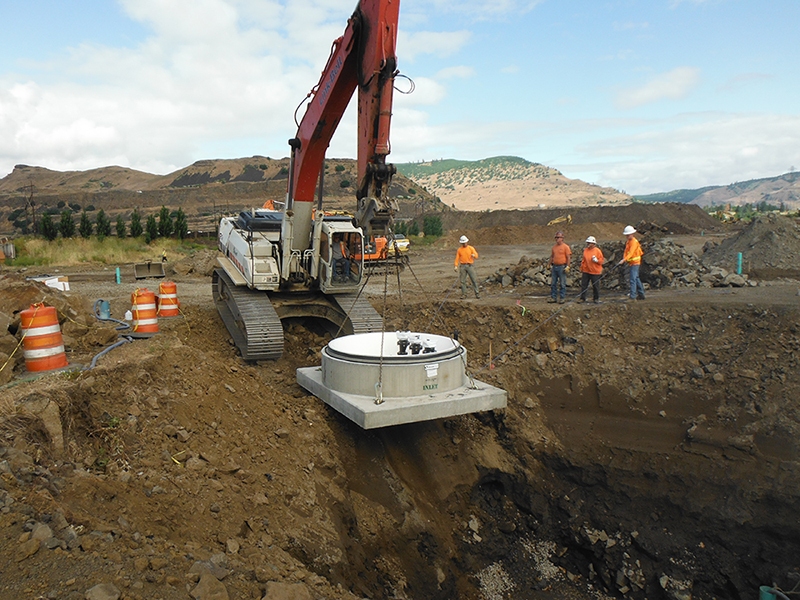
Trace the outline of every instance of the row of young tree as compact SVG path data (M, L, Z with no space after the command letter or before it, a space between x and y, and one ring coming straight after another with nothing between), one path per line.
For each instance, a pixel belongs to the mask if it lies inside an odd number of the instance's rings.
M422 230L425 236L430 236L437 237L443 235L443 227L441 217L437 215L428 215L423 217L423 226ZM417 236L420 232L419 223L415 220L410 222L398 222L395 226L395 232L409 236Z
M157 217L153 214L148 215L143 225L141 215L137 209L133 211L128 228L121 214L116 220L115 231L118 238L125 238L130 231L130 236L136 238L144 235L144 241L148 244L160 237L169 237L174 236L182 240L188 235L188 220L181 208L172 213L163 205ZM112 235L112 225L108 215L101 209L99 209L94 224L85 209L82 213L80 221L76 227L71 210L64 210L61 214L59 222L54 221L50 213L44 213L41 218L38 229L42 236L49 241L55 240L59 234L64 238L74 238L76 234L85 239L95 234L100 241Z

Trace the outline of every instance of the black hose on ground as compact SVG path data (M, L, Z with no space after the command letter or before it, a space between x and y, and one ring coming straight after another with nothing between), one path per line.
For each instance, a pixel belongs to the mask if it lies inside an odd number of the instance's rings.
M134 338L128 337L123 337L115 343L101 351L101 352L94 356L89 366L83 368L83 372L94 368L96 365L98 359L113 349L118 347L126 343L132 342Z

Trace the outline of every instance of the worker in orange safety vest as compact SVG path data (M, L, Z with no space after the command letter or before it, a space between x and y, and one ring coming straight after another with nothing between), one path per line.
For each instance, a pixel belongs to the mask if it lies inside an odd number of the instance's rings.
M559 231L555 235L555 243L551 250L550 264L551 268L551 297L547 302L554 303L564 303L566 294L566 273L569 269L569 264L571 260L571 247L564 242L564 236L563 232Z
M622 260L619 261L619 265L627 264L629 268L630 296L631 300L645 300L644 288L640 278L640 268L643 251L639 242L634 235L638 231L632 226L629 225L624 228L623 233L627 238Z
M604 259L603 252L596 246L596 240L594 236L589 236L586 240L586 246L584 250L580 269L582 274L581 283L580 301L585 302L590 282L593 290L593 300L596 305L601 303L599 298L600 282L602 275Z
M468 245L469 239L463 234L459 240L460 245L456 253L454 270L459 271L460 276L461 294L462 299L466 298L466 282L467 276L471 281L476 298L480 298L477 280L473 265L474 260L478 258L478 254L474 247Z

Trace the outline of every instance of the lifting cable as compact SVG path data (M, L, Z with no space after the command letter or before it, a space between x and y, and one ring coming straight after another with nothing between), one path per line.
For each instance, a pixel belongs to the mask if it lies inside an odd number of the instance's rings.
M383 295L382 312L381 316L382 322L380 344L379 369L379 374L378 381L375 386L376 391L375 404L381 404L384 402L382 392L382 382L384 355L384 351L383 351L386 327L385 326L388 285L388 275L389 271L388 266L384 270L384 284Z
M456 278L437 307L435 313L431 318L426 329L432 327L435 320L438 318L445 332L455 347L458 342L456 333L458 329L454 329L452 333L449 333L447 325L444 321L443 317L439 316L442 308L456 288L460 280ZM465 370L466 375L470 381L470 389L476 389L473 376L470 372L465 358L465 354L461 352L461 360ZM424 294L427 296L427 292L425 288L419 280L409 263L408 267L415 281Z

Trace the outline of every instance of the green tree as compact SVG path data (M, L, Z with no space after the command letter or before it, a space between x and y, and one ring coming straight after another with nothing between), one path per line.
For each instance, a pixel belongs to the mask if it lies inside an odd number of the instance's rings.
M111 223L109 217L105 213L103 209L99 209L96 219L96 232L99 239L102 240L110 236L112 230Z
M66 210L61 213L61 218L59 228L62 237L66 239L74 237L76 229L72 212L70 210Z
M176 236L181 240L185 239L188 233L188 221L185 213L179 208L176 214L175 223L174 227Z
M58 235L58 228L52 219L50 213L44 213L40 221L40 231L43 236L49 241L55 240Z
M417 236L420 232L418 223L414 220L408 227L408 236Z
M145 230L145 242L149 244L155 240L159 237L159 229L157 221L155 215L150 214L147 219Z
M121 239L126 237L126 226L122 215L119 215L116 222L116 231L117 237Z
M168 237L172 235L174 227L170 212L165 206L162 206L159 216L158 227L158 234L162 237Z
M423 231L426 236L442 236L443 230L441 219L438 215L429 215L424 217L423 224Z
M136 238L142 235L143 231L141 220L141 216L137 208L132 213L131 217L130 232L132 237Z
M78 230L79 233L82 238L87 239L92 235L93 229L93 225L89 217L87 211L83 210Z

